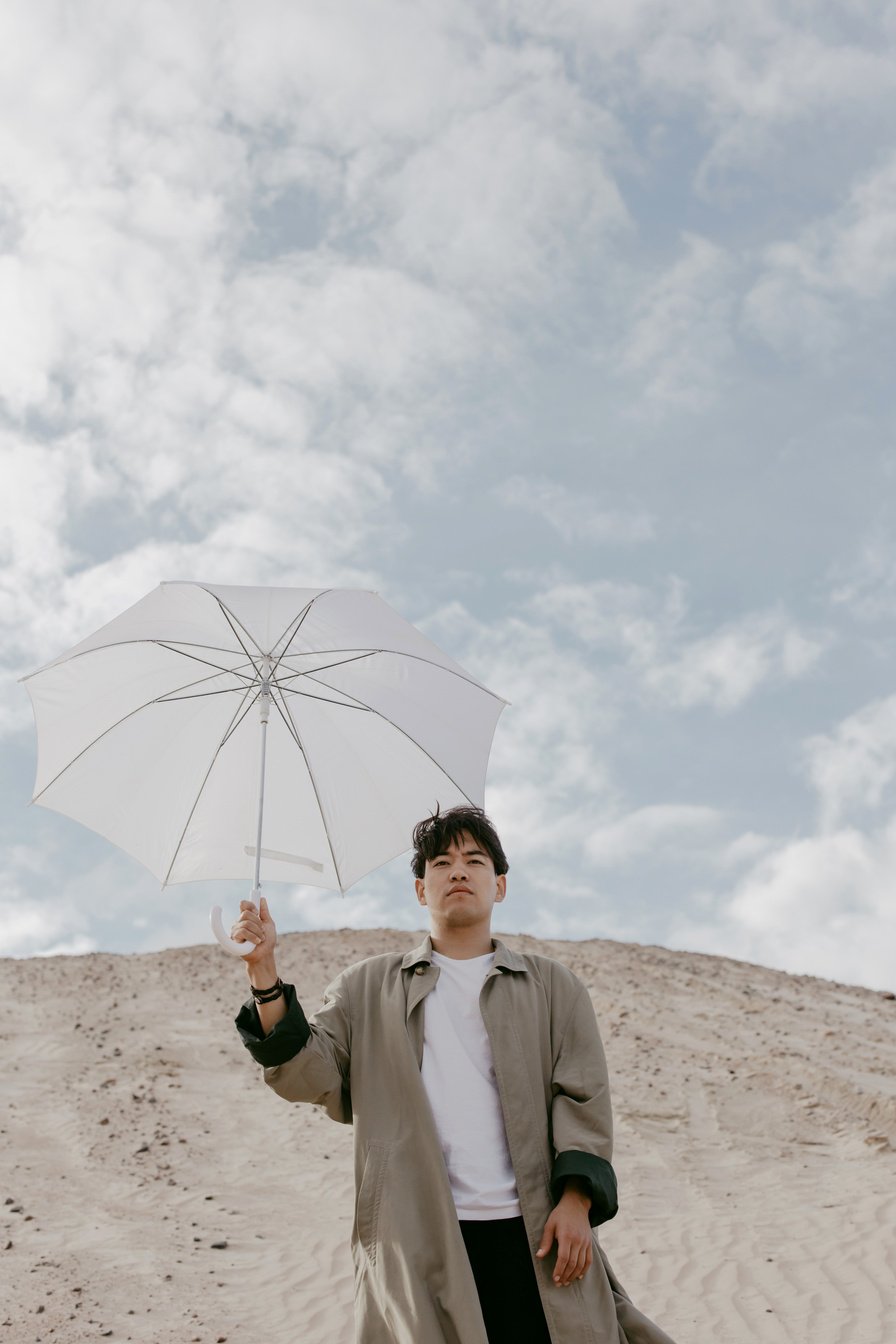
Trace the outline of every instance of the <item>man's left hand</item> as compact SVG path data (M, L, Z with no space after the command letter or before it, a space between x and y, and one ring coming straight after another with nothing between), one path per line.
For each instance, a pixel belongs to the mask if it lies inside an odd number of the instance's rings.
M593 1259L591 1227L589 1221L590 1198L570 1180L560 1200L548 1218L536 1257L543 1260L557 1240L557 1257L553 1278L554 1283L560 1286L567 1286L574 1280L583 1278Z

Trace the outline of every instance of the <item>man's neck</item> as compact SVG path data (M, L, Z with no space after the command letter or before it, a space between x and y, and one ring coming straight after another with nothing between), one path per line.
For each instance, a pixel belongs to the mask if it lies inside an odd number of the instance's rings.
M448 929L431 926L431 942L434 951L451 959L464 960L486 955L493 951L493 940L489 926L476 926L458 929Z

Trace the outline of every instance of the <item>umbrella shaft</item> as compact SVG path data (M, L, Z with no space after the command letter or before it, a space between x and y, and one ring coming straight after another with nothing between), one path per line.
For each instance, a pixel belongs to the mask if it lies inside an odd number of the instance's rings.
M260 770L258 804L258 815L255 854L255 871L253 896L260 909L260 877L265 777L266 743L271 698L269 681L265 678L262 682L262 688L259 705L260 711L261 735ZM269 676L270 666L266 659L265 671Z

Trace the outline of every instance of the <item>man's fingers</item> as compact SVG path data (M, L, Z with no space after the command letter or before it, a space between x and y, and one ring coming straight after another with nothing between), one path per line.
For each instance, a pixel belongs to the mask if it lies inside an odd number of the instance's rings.
M562 1217L555 1218L556 1209L546 1224L541 1243L536 1254L537 1258L544 1258L556 1240L556 1261L552 1273L552 1279L555 1285L564 1287L583 1277L592 1261L592 1245L590 1230L569 1222Z
M238 921L233 924L231 930L231 937L238 942L250 941L257 945L265 939L264 929L259 918L250 910L244 910ZM241 905L250 904L242 901Z
M537 1258L542 1258L549 1252L554 1241L554 1231L553 1216L551 1216L546 1223L542 1239L536 1254Z
M581 1279L591 1262L590 1242L580 1246L576 1241L567 1242L559 1241L558 1246L558 1256L554 1274L554 1282L562 1286L567 1286L576 1279Z
M569 1280L571 1243L564 1237L560 1237L558 1241L558 1247L557 1258L554 1273L554 1282L564 1286Z
M231 930L231 936L233 940L239 943L249 942L257 946L261 940L258 934L253 934L240 925L234 925Z

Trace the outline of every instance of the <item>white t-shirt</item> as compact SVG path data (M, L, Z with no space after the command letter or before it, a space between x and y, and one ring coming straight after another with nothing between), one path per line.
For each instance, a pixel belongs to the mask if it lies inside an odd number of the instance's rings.
M436 986L424 999L424 1043L422 1077L435 1120L458 1217L467 1220L494 1220L521 1216L517 1188L509 1151L489 1041L479 1006L479 996L485 977L493 965L494 953L461 961L433 952L433 961L440 971Z

